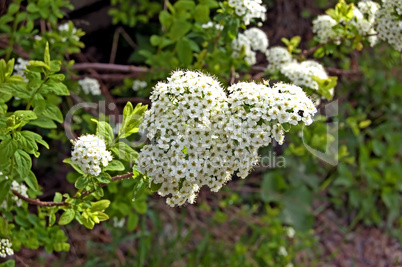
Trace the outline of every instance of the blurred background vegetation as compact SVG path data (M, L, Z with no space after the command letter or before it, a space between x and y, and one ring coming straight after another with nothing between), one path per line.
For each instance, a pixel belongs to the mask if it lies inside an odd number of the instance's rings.
M17 253L16 263L21 266L47 265L52 266L304 266L402 266L402 200L402 164L401 107L402 85L401 54L385 45L346 55L341 51L323 59L326 66L344 70L340 75L335 97L338 101L338 114L330 118L321 117L306 130L295 127L283 147L269 147L261 151L262 156L270 156L285 162L284 167L272 162L269 167L258 167L245 181L235 178L217 194L201 190L196 204L177 208L168 208L162 199L156 195L143 195L138 201L130 202L133 180L125 180L118 184L110 184L105 191L106 196L112 203L108 210L111 220L97 226L91 231L77 224L64 227L71 244L70 252L50 254L41 249L35 250L23 249ZM52 58L72 60L76 63L97 62L142 66L164 69L140 74L136 73L102 79L105 85L120 110L126 101L145 102L156 80L165 78L171 69L194 67L198 63L178 52L161 48L160 41L166 33L161 32L160 12L165 9L166 2L155 0L121 0L101 1L92 0L52 1L32 1L26 8L32 17L32 27L41 31L43 40L24 39L33 29L19 30L12 40L33 58L42 56L45 38L54 38ZM306 49L312 46L311 22L314 17L335 5L337 1L309 0L292 1L282 0L263 0L268 9L267 19L262 27L269 37L270 46L282 45L281 38L302 37L301 48ZM43 150L41 159L34 164L34 170L45 193L44 200L57 192L73 191L73 186L65 181L66 174L71 183L75 178L68 167L59 163L70 153L70 146L62 128L43 131L50 145L58 150ZM304 141L314 148L324 151L327 143L334 142L334 133L327 134L327 122L339 124L339 153L333 156L339 160L338 166L332 166L314 157L303 144L300 134L304 132ZM63 39L47 30L66 20L72 21L81 39ZM74 130L94 131L93 125L89 123L94 114L82 113L75 121ZM5 18L11 1L1 1L0 30L7 31ZM130 90L137 77L148 82L148 86L138 91ZM66 103L54 99L66 111L78 99L68 98ZM78 92L77 77L72 74L69 88ZM259 55L258 65L266 66L265 56ZM82 100L100 100L102 97L92 96ZM1 39L2 48L10 45ZM220 60L219 55L215 55L215 62ZM227 82L228 77L218 77Z

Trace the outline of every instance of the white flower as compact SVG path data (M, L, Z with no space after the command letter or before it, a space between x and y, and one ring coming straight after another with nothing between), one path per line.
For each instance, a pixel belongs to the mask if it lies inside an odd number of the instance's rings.
M337 25L337 22L332 18L328 15L320 15L312 22L313 24L313 32L316 33L320 43L326 43L334 39L339 38L339 37L336 32L334 32L332 28L336 25Z
M217 24L211 21L207 22L209 23L203 24L200 26L204 29L214 28L219 31L222 31L223 29L223 25Z
M106 145L104 140L94 135L86 135L80 136L77 140L73 141L72 162L77 165L86 173L96 176L100 174L102 165L104 168L112 160L112 156L110 151L106 150Z
M63 34L70 31L70 25L67 21L67 23L62 24L58 26L58 30ZM71 38L75 39L75 40L79 41L79 36L75 35L77 31L77 29L73 26L71 29ZM67 36L65 36L60 39L63 41L63 42L67 40Z
M285 75L290 81L296 85L304 87L305 86L311 89L318 90L318 84L313 78L313 76L317 76L321 79L328 79L328 76L323 66L319 63L315 61L311 60L307 60L300 63L296 62L296 61L289 63L281 65L280 68L281 73ZM334 89L335 88L330 88L330 92L333 96Z
M169 196L166 201L169 206L176 206L194 202L200 188L205 185L209 187L211 191L216 192L227 182L231 179L234 172L238 170L238 176L245 178L259 161L258 151L260 147L269 145L272 139L276 139L280 145L284 140L284 132L280 123L289 123L296 124L303 122L307 125L313 121L302 119L306 116L311 117L317 112L312 102L298 86L281 83L277 83L271 88L267 83L261 84L241 82L233 85L226 90L230 93L228 97L218 81L211 77L198 72L188 71L175 71L166 83L159 83L155 86L151 98L153 104L150 110L145 114L143 122L140 126L140 131L148 130L147 137L151 140L151 144L144 146L140 153L138 166L139 170L147 174L151 182L162 185L158 193L162 196Z
M28 197L27 193L28 189L24 184L20 184L16 181L13 181L11 185L11 190L15 190L16 191L22 195L26 197ZM12 196L12 200L14 200L16 205L19 207L22 206L23 203L21 199L14 195Z
M289 238L293 238L295 236L296 232L294 229L295 228L290 227L287 227L286 230L286 232Z
M250 42L251 48L256 51L260 51L264 53L265 53L268 47L269 43L267 36L263 31L259 29L254 27L255 28L251 28L244 31L244 35L247 37Z
M1 239L0 240L0 257L6 258L5 257L14 255L14 252L12 248L12 244L9 239L3 239L5 238Z
M123 228L126 221L126 219L125 218L121 218L120 221L117 217L113 217L113 226L117 228Z
M250 66L254 65L256 62L256 51L266 52L268 45L268 39L265 33L261 30L257 28L251 28L239 34L236 39L233 40L232 45L233 52L232 55L235 58L239 58L242 51L244 54L244 58L247 64Z
M27 66L29 65L29 61L22 58L18 58L17 61L14 66L15 74L20 76L24 78L25 81L29 81L28 80L25 75L25 71Z
M391 45L398 51L402 51L402 21L400 18L402 15L402 0L383 0L383 7L375 13L377 21L378 19L375 29L378 34L378 38L389 43Z
M86 77L83 79L78 81L78 82L85 94L99 95L101 94L100 85L98 81L98 80L92 78Z
M232 41L232 47L233 51L232 56L235 58L240 58L241 52L245 53L244 54L244 58L247 64L250 66L254 65L256 62L256 54L255 52L251 50L251 43L249 39L243 34L240 33L237 37L237 38Z
M285 257L286 255L287 257L288 253L285 247L282 246L280 247L279 248L278 254Z
M147 85L148 85L146 81L136 80L134 80L132 88L134 91L138 91L147 87Z
M292 61L292 57L291 55L286 48L282 47L271 47L273 48L269 48L266 52L266 57L269 64L267 70L271 72L272 72L278 69L284 64L288 63Z
M235 14L243 18L243 21L245 25L249 25L251 20L254 19L261 19L263 22L266 18L266 7L262 5L262 1L260 0L228 0L228 4L235 9Z

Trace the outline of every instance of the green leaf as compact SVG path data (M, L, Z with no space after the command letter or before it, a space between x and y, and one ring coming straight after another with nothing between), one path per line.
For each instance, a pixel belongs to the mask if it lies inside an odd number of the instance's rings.
M26 179L32 166L32 162L31 158L28 153L20 149L19 149L15 152L14 156L15 160L15 165L17 169L18 172L22 178Z
M138 225L139 220L139 216L135 213L130 213L128 217L127 224L127 229L128 231L132 231L136 229Z
M361 121L359 124L359 128L363 129L364 128L368 127L371 123L371 120L363 120L365 121Z
M0 203L3 203L8 193L9 192L10 192L11 183L12 183L11 179L7 180L4 180L0 182Z
M13 14L17 13L20 7L19 4L13 3L11 3L8 8L8 12L6 12L10 15L14 15Z
M163 183L158 183L158 184L153 182L152 180L151 186L150 188L152 192L157 192L161 187Z
M200 4L196 6L195 11L194 17L195 17L196 22L202 23L206 23L209 22L210 17L209 19L210 10L208 6L206 5Z
M41 115L58 122L61 123L63 122L63 115L59 108L55 105L48 103L47 102L46 108L42 111Z
M13 81L8 81L4 83L0 83L0 93L9 94L10 94L11 92L12 96L17 97L23 99L28 99L31 97L31 93L26 89L27 83L24 81L19 81L11 82Z
M125 143L123 142L117 142L114 147L111 148L112 151L118 159L126 161L130 163L132 163L138 159L138 152Z
M145 214L147 210L147 205L145 201L135 201L133 204L134 209L140 214Z
M96 178L98 182L107 184L111 182L111 177L108 173L102 172L96 177Z
M3 165L8 162L9 158L14 155L15 152L18 146L18 142L13 139L9 136L7 138L1 141L0 146L0 156L1 154L0 161L0 165Z
M95 211L103 211L109 207L110 205L110 201L108 200L102 200L95 202L91 202L91 205L90 210L94 212Z
M323 47L318 48L314 53L313 56L316 58L323 58L321 57L325 56L325 48Z
M47 70L50 70L50 66L46 64L47 63L41 61L31 60L30 62L29 60L29 65L27 67L28 70L31 70L35 72L39 72L37 71L38 69L36 68L43 68Z
M106 214L102 212L97 212L97 213L96 217L100 220L98 221L105 221L109 219L109 216Z
M168 29L169 29L173 22L173 16L168 12L164 10L162 10L159 14L159 20L161 23L161 25Z
M123 111L123 121L121 127L119 131L119 137L121 138L125 138L129 136L134 133L138 132L139 126L142 121L144 114L147 109L147 105L142 106L142 103L138 103L134 110L131 102L127 102L127 103Z
M107 145L111 144L113 142L114 138L113 128L110 125L110 124L104 121L97 121L96 119L92 119L90 120L97 123L96 135L101 138L105 140Z
M184 37L177 42L177 49L178 57L180 61L183 65L185 67L190 66L193 60L193 56L191 46L187 38Z
M73 167L77 172L84 175L85 174L81 169L80 167L73 163L72 162L71 158L67 158L63 160L63 163L66 163Z
M15 267L15 261L13 260L7 260L6 262L0 263L0 267Z
M35 141L40 144L41 144L48 149L49 149L49 146L46 141L44 141L40 135L31 131L21 131L21 135L28 141L26 142L31 144L32 148L37 150L37 146L36 146L32 143Z
M62 200L62 194L58 192L56 192L53 200L55 202L61 202Z
M59 82L54 79L49 79L42 87L40 92L44 94L51 93L53 93L57 95L64 96L70 95L68 88L63 83Z
M51 74L53 75L49 75L49 79L56 80L54 81L60 82L64 81L65 77L65 75L63 74Z
M44 62L48 67L49 71L50 69L50 59L49 44L47 41L46 44L44 56Z
M122 162L121 162L117 160L112 160L112 162L111 160L107 166L102 169L105 171L123 171L125 168Z
M132 201L136 201L137 200L145 193L146 184L144 180L145 179L138 179L137 182L134 187L132 193Z
M188 33L192 27L192 24L187 21L183 19L178 19L174 20L173 24L168 34L168 37L173 41L178 41Z
M54 122L54 121L44 116L40 115L37 116L39 117L35 120L30 121L28 124L37 126L42 128L49 129L57 128L57 126Z
M31 110L19 110L15 112L14 113L14 114L19 120L23 122L27 122L31 120L34 120L38 118L36 114Z
M75 217L75 211L72 209L68 209L62 214L59 220L59 225L66 225L73 221Z
M80 176L75 182L75 187L78 189L82 189L84 188L89 184L90 180L85 176Z
M38 184L37 179L34 173L30 170L27 176L23 178L25 179L24 180L29 187L34 190L37 191L40 189Z

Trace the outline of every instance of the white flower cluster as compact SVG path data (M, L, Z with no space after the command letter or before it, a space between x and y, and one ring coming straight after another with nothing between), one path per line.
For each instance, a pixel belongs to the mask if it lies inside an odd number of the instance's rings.
M203 24L200 26L204 29L207 29L214 28L219 31L222 31L224 27L223 26L223 25L218 24L211 21L207 22L209 23Z
M231 45L233 50L232 56L235 58L239 58L243 50L246 63L251 66L256 63L256 51L260 51L264 53L266 52L269 42L266 34L261 30L257 28L251 28L239 34L236 39L234 39Z
M340 21L340 24L345 25L350 25L356 27L360 35L367 36L371 46L375 45L377 41L377 37L374 35L377 33L374 27L375 22L376 14L379 9L379 5L372 1L368 0L364 0L357 3L357 8L355 5L353 8L353 18L348 21ZM317 36L319 43L325 43L340 38L341 36L333 30L333 27L338 24L335 20L328 15L319 15L313 22L313 31ZM339 45L341 42L341 40L337 40L333 42Z
M313 76L317 76L321 79L327 79L329 78L323 66L319 63L315 61L311 60L307 60L300 63L292 59L292 56L285 47L273 47L267 50L266 55L268 63L267 71L272 72L278 70L285 76L294 84L303 87L307 87L311 89L318 90L318 84L313 78ZM329 91L333 94L334 88Z
M263 22L266 18L266 7L262 5L262 1L260 0L228 0L228 4L235 9L235 13L242 18L245 25L249 25L251 20L254 19L261 19Z
M316 109L313 104L300 87L293 85L282 83L277 83L271 87L267 83L263 84L240 82L229 87L230 96L228 100L231 113L226 131L235 144L234 155L239 161L238 168L240 177L245 178L251 170L253 165L257 164L259 159L258 150L260 147L269 145L274 138L279 144L283 144L284 140L284 131L281 124L288 123L296 126L302 120L306 126L312 124L312 116L316 113Z
M85 94L99 95L101 94L100 85L97 79L89 78L90 77L86 77L83 79L78 81L78 82Z
M251 48L256 51L260 51L265 53L268 47L269 43L267 36L263 31L258 28L254 27L248 29L244 31L244 34L250 42L251 44Z
M104 168L112 160L112 156L110 152L106 149L106 145L104 140L94 135L89 134L87 135L80 136L77 140L73 141L72 162L77 165L86 173L96 176L100 174L102 165Z
M25 74L25 71L28 64L29 66L29 61L22 58L18 58L17 61L18 62L14 64L14 71L16 72L15 74L20 76L22 77L27 81Z
M13 181L11 185L11 190L15 190L16 191L25 197L28 197L27 193L28 189L24 184L19 184L18 182L14 181ZM15 203L18 207L22 206L23 203L21 199L14 195L13 194L12 198L15 202Z
M402 21L400 18L402 15L402 0L383 0L383 7L376 14L378 21L376 26L376 30L378 33L378 38L389 43L391 45L398 51L402 51Z
M68 22L63 24L62 24L58 26L58 30L62 33L69 33L70 31L70 26ZM74 26L71 29L71 38L76 39L74 40L79 41L80 37L74 34L78 31L77 30ZM60 39L64 42L68 39L68 38L69 37L65 36Z
M318 39L320 43L326 43L330 41L331 40L338 38L337 34L333 31L332 27L333 27L338 24L335 20L328 15L320 15L314 20L313 21L313 31L317 36Z
M292 56L286 48L276 46L278 47L273 47L268 49L266 52L266 57L269 64L267 70L271 72L273 72L276 70L280 69L281 66L285 64L290 63L292 60Z
M140 131L148 131L147 136L154 144L144 146L141 152L139 166L141 171L146 172L153 183L162 184L158 193L162 196L173 195L166 200L169 206L182 205L186 202L194 203L198 190L204 185L210 186L211 190L217 191L230 177L230 173L227 169L234 166L221 167L220 162L214 163L213 158L223 158L231 149L226 135L223 128L228 110L225 93L218 82L213 78L198 72L186 71L175 71L166 83L159 83L155 86L151 99L153 103L152 108L146 112L143 122L140 127Z
M377 37L375 34L377 33L374 28L376 14L379 9L379 4L372 1L362 1L357 4L358 7L355 7L353 11L354 17L351 21L351 25L354 25L357 29L360 35L372 35L368 37L371 46L374 46L377 42Z
M14 252L12 248L12 243L7 239L0 239L0 257L6 258L5 257L14 255Z
M132 88L134 91L138 91L147 87L147 85L148 85L146 81L136 80L134 80L132 87Z
M173 206L194 203L199 189L206 184L215 193L229 180L235 171L239 171L241 177L245 178L258 158L257 152L258 148L271 142L271 137L283 143L283 130L280 123L289 123L296 124L300 121L304 121L307 126L312 122L311 116L316 112L313 104L299 87L285 84L277 84L272 88L266 85L258 85L254 83L240 83L232 86L228 89L232 94L228 97L218 81L207 75L198 72L188 71L175 71L165 84L161 82L157 84L151 97L153 104L150 110L146 112L143 122L140 126L140 131L148 131L147 136L152 143L143 147L140 153L139 170L149 175L151 183L162 184L158 192L161 196L172 195L166 199L169 206Z
M280 69L281 73L285 75L290 81L296 85L303 87L307 87L315 90L319 90L319 85L313 78L313 76L317 76L321 79L328 79L328 76L323 66L319 63L315 61L311 60L307 60L300 63L295 61L287 64L282 65ZM333 88L329 91L333 94Z

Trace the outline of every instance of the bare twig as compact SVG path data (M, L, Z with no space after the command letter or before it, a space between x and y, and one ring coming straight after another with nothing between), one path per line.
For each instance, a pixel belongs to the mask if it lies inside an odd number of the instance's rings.
M38 206L46 207L59 206L68 206L69 204L65 202L42 201L38 199L32 199L24 196L15 190L11 190L14 195L30 204ZM133 176L133 172L129 172L129 173L123 175L119 175L112 177L111 182L119 181L122 180L130 178ZM89 195L93 193L95 191L87 191L83 193L82 192L81 197L84 197ZM98 186L103 187L107 185L106 183L102 183Z
M15 190L11 190L13 191L11 192L19 198L29 203L30 204L38 206L50 207L53 206L64 206L68 205L67 203L63 202L48 202L42 201L38 199L32 199L24 196Z
M118 181L131 178L133 175L133 173L131 172L128 173L123 175L120 175L112 177L111 182ZM81 197L83 197L87 196L96 191L92 190L90 191L82 192ZM100 187L103 187L109 184L103 183L99 184Z
M150 105L151 103L152 102L148 99L137 97L129 97L127 98L117 98L115 101L115 103L124 103L129 102L138 103L142 103Z
M78 64L74 64L73 69L79 71L86 71L90 69L101 71L111 71L120 72L139 73L146 73L150 71L150 69L143 67L139 67L131 65L120 65L116 64L98 63L76 63Z

